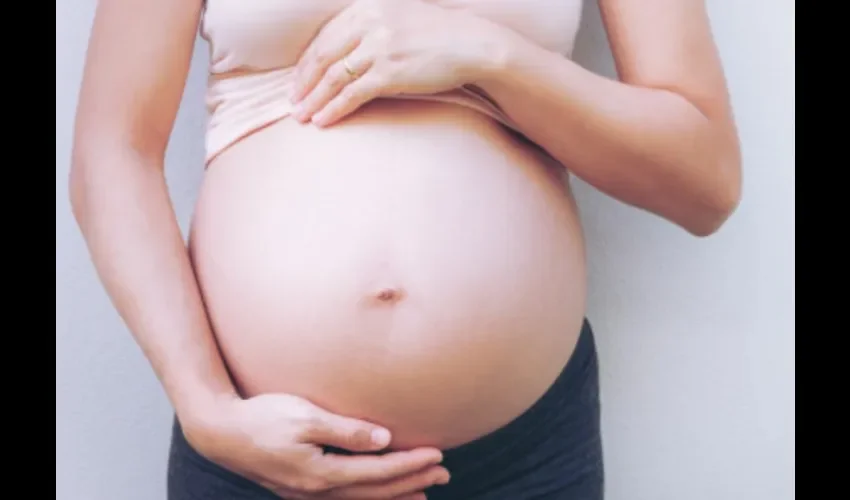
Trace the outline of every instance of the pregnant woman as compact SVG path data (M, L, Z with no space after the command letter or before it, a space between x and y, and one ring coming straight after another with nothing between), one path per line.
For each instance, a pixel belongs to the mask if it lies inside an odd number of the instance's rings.
M714 233L736 208L740 190L739 150L723 75L702 0L601 0L600 5L619 71L619 81L592 74L569 60L582 6L578 0L100 0L95 17L78 111L70 186L74 210L105 288L159 377L176 413L168 476L170 500L291 499L602 499L603 476L596 355L586 305L584 240L567 175L568 171L609 195L668 220L697 237ZM210 46L205 176L186 245L175 220L163 173L165 151L180 102L198 29Z

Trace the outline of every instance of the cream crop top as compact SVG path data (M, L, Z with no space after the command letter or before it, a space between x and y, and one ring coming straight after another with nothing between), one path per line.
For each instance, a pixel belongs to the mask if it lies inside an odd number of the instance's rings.
M292 110L289 98L292 69L300 55L323 25L345 7L352 0L207 0L199 32L208 43L210 51L209 75L206 104L209 115L206 136L206 160L207 164L226 148L256 130L288 116ZM581 0L428 0L450 9L467 9L475 14L513 29L544 47L570 57L581 14ZM488 115L510 127L510 122L493 103L471 89L466 87L437 95L417 96L406 95L397 97L438 100L468 106Z

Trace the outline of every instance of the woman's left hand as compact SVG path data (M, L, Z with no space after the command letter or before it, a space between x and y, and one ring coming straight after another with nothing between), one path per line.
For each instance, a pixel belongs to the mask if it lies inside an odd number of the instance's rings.
M293 102L297 105L293 115L301 122L311 120L318 125L325 126L337 121L367 102L378 97L408 93L432 94L455 88L474 81L494 57L493 42L499 30L496 25L462 11L450 10L418 0L357 0L328 22L311 42L297 64Z

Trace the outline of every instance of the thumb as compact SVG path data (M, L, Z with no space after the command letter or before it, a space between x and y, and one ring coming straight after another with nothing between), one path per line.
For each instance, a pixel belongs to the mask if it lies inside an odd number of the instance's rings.
M313 444L330 446L356 452L362 452L377 451L388 446L391 440L391 435L388 430L380 426L356 419L334 414L319 408L315 408L314 416L304 433L304 439Z

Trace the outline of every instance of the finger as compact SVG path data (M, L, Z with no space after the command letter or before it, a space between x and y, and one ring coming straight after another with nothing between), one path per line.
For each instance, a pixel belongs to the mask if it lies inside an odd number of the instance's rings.
M330 66L321 79L310 92L298 105L296 112L296 118L303 122L312 118L313 114L324 107L328 102L334 98L347 86L365 76L368 72L372 65L372 58L361 45L343 59L338 60ZM350 74L349 69L356 74Z
M368 74L347 85L323 107L313 114L312 120L317 126L325 127L337 122L352 113L364 104L382 95L385 90L375 72Z
M380 426L360 420L334 414L315 406L313 417L310 424L304 430L301 437L301 442L317 445L326 445L356 452L367 452L380 450L388 446L391 440L391 435L388 430Z
M347 456L328 454L317 460L317 472L319 476L324 478L332 487L349 486L357 483L384 482L399 478L438 464L442 461L442 453L436 448L419 448L414 450L394 452L379 456L362 455L358 456Z
M362 30L355 24L349 11L341 13L326 24L305 49L295 66L295 82L293 99L296 103L305 97L321 79L329 67L358 46L362 37Z
M320 58L319 56L327 52L330 46L334 45L333 40L342 40L352 38L360 38L357 33L361 34L365 31L362 27L362 23L353 18L352 6L349 6L328 20L313 37L309 43L307 48L303 50L294 67L297 72L304 69L311 63Z
M382 499L395 500L427 500L427 496L423 491L411 494L407 494L395 497L363 497L363 500L367 498L370 500L378 500ZM344 497L338 496L338 494L332 494L329 496L313 497L309 500L348 500ZM285 496L282 498L290 498Z
M334 489L328 492L331 498L343 500L392 499L416 497L417 495L424 496L423 491L432 486L439 484L447 484L450 478L448 471L444 467L433 466L420 471L387 482L370 484L356 485Z

